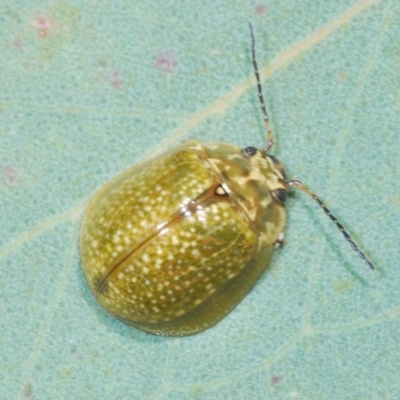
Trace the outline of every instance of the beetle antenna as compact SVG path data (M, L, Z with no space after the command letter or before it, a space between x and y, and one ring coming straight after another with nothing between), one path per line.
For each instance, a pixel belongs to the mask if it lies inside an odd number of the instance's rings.
M360 250L344 227L331 212L314 192L313 192L305 185L301 182L297 180L287 181L287 186L294 187L303 191L315 200L323 210L325 213L332 221L335 224L351 247L359 256L369 267L370 269L375 270L375 268L371 261L366 257L364 253Z
M271 127L264 100L262 92L262 87L257 63L256 59L255 44L255 38L252 24L249 21L249 26L251 38L251 47L252 61L254 69L254 73L256 78L257 84L258 95L266 129L267 143L265 150L266 153L271 149L274 143L272 133Z

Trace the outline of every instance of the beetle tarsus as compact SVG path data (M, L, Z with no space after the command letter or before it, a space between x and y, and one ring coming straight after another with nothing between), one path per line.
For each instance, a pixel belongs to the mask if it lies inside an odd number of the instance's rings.
M284 233L282 232L281 232L278 237L273 246L274 246L275 249L277 249L285 245Z

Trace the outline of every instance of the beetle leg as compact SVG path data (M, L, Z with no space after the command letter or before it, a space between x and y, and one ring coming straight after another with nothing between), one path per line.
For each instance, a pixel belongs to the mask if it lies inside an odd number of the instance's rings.
M284 245L285 243L284 234L285 233L281 232L278 237L273 246L274 246L275 250L276 249Z

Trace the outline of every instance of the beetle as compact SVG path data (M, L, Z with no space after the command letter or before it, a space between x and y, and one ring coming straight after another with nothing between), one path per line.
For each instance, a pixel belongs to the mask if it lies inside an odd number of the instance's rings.
M341 224L319 198L300 181L287 179L283 166L270 152L273 145L273 136L263 97L260 76L256 60L254 31L250 23L251 53L260 104L266 129L267 144L263 150L250 146L243 149L227 143L206 144L196 141L187 142L160 156L133 166L106 184L93 198L85 214L81 236L81 255L84 272L95 298L112 315L125 322L145 331L157 334L179 336L194 334L211 327L227 315L253 287L270 262L274 247L281 244L286 215L285 204L288 189L295 188L304 191L314 199L338 228L351 246L372 270L373 265L359 249Z

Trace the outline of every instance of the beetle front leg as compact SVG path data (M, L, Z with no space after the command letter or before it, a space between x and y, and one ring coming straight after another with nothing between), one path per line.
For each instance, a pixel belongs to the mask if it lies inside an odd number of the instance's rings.
M278 237L276 241L275 241L273 246L274 246L275 249L277 249L281 247L285 244L284 234L285 233L281 232Z

